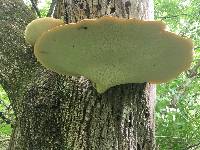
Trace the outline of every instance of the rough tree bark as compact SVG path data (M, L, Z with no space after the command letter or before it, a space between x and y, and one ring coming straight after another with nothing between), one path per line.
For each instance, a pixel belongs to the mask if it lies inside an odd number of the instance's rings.
M154 129L154 112L155 86L147 83L139 84L132 84L120 85L112 88L102 94L98 94L89 81L83 77L72 77L62 76L48 70L43 67L38 63L33 54L33 48L29 46L25 43L23 33L26 25L35 18L24 4L22 0L0 0L0 83L6 91L10 99L16 116L16 120L13 131L9 148L11 150L57 150L71 149L78 150L84 149L88 150L92 149L97 150L126 150L130 149L134 150L151 150L155 148ZM57 7L53 16L59 18L64 15L66 22L75 22L85 18L93 18L100 17L104 15L112 15L118 17L130 18L133 17L141 19L153 19L153 0L93 0L89 1L77 0L65 0L63 4L61 0L57 0Z

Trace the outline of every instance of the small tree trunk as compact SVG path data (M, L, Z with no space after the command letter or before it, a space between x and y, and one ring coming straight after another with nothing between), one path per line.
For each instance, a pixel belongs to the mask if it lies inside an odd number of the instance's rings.
M26 25L35 18L21 0L0 0L0 26L2 30L0 32L0 82L8 94L12 104L16 117L16 123L15 123L9 149L12 150L48 150L52 149L65 150L69 149L79 150L83 149L88 150L92 149L97 150L108 150L113 149L126 150L130 149L141 150L153 150L155 145L154 138L154 112L155 86L147 83L139 84L129 84L116 86L111 88L103 94L98 94L89 81L83 77L73 77L61 76L46 69L37 62L33 54L33 48L27 46L24 41L23 35ZM76 22L84 18L93 18L100 17L104 15L112 15L117 17L147 19L153 19L153 4L152 0L143 0L139 1L135 0L109 0L105 1L97 0L88 1L76 0L65 0L63 4L60 0L55 11L54 16L58 18L63 16L66 22Z

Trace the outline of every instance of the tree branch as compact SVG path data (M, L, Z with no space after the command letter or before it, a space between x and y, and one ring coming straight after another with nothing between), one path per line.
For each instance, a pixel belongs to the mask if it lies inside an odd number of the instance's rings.
M54 8L55 10L56 0L52 0L50 7L46 16L47 17L51 17L53 13Z
M191 78L198 75L198 70L200 66L200 58L197 63L193 68L188 71L190 73L187 73L187 77L190 78Z
M34 8L35 11L39 18L41 18L41 15L39 9L37 7L36 2L35 4L34 0L30 0L33 8Z
M5 100L0 99L0 104L1 104L5 107L7 108L5 109L9 109L10 107L11 106L7 106L5 102L3 101Z
M188 150L195 147L197 148L197 146L200 146L200 142L195 144L194 144L187 147L185 150Z
M187 16L189 14L181 14L177 15L169 15L167 16L157 17L158 19L162 19L162 20L170 18L174 18L182 16Z
M11 122L11 120L6 117L3 112L0 112L0 117L3 121L4 122L7 124L10 124Z

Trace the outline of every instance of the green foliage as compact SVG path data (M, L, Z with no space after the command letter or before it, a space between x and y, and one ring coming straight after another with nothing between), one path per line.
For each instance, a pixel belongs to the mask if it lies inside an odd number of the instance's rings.
M2 125L1 123L0 130L0 135L7 135L7 136L11 135L12 129L10 124L3 123Z
M47 14L50 7L51 1L52 0L39 0L37 6L37 7L39 10L41 17L46 17ZM34 8L33 8L31 3L30 0L23 0L26 5L32 10L34 10Z
M41 16L44 17L47 15L51 2L51 0L45 0L45 2L43 6L39 8L40 10Z
M163 84L158 86L158 90L157 99L158 100L156 110L156 126L157 144L159 144L161 149L175 149L179 150L180 149L184 149L199 142L200 136L200 132L197 131L200 130L200 123L200 94L198 89L200 89L199 84L196 84L197 80L192 81L186 88L184 82L180 76L180 78L168 84ZM181 84L179 82L182 80Z
M12 108L10 104L10 102L6 93L0 85L0 135L10 135L12 131L11 126L12 121L14 121L14 117Z
M8 97L6 93L0 85L0 149L2 150L6 149L6 148L8 145L11 133L12 132L11 123L14 119L14 117L12 109L10 105L10 103Z
M5 91L3 89L1 85L0 86L0 99L5 100L5 102L8 106L9 103L9 100L7 95Z
M192 38L194 42L195 52L195 58L190 71L186 72L178 77L177 79L171 82L166 84L162 84L157 86L157 95L156 118L156 131L157 143L162 150L169 150L167 149L179 150L186 149L184 150L192 149L196 149L200 148L200 142L199 144L200 134L200 125L200 79L200 70L198 65L200 57L200 10L199 12L200 4L200 0L155 0L155 18L158 20L162 20L167 23L171 31L175 32L182 36L186 36Z

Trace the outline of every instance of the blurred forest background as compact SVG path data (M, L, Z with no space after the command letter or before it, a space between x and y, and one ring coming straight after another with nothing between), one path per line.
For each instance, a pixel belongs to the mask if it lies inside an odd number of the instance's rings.
M168 83L158 85L157 88L156 120L156 138L157 144L161 150L200 150L200 81L200 0L154 0L155 12L155 20L161 20L165 22L168 26L169 30L176 33L181 36L188 37L192 39L194 43L195 57L193 63L191 67L188 71L183 73L176 79ZM3 150L7 147L12 130L12 124L14 124L15 120L14 114L7 95L0 85L0 149ZM45 17L50 5L51 0L39 0L38 6L41 17ZM32 7L31 0L24 0L28 7Z

